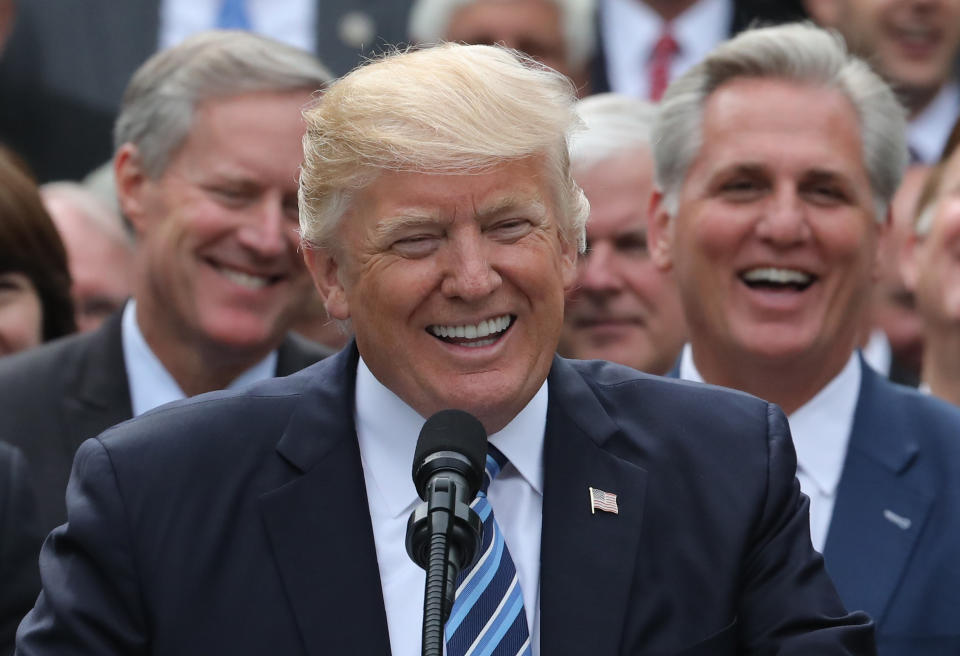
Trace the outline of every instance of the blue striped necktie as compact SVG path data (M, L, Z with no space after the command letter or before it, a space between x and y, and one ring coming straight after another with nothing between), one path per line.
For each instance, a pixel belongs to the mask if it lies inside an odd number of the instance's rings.
M246 0L223 0L216 21L215 26L220 29L228 29L251 30L251 24L246 7Z
M462 572L458 578L455 602L445 628L447 656L528 656L532 654L526 615L517 572L487 498L488 487L507 462L506 458L492 443L488 448L487 462L483 485L472 505L483 521L483 540L479 555L473 565Z

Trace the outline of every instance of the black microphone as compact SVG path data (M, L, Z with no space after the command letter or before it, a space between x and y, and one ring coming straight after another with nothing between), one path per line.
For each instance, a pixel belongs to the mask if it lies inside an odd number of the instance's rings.
M481 486L485 469L487 446L487 436L481 422L468 413L457 410L444 410L429 417L420 432L413 463L413 479L419 495L425 501L412 512L408 521L405 544L408 555L426 571L422 651L423 655L438 656L442 655L444 627L453 605L456 589L456 579L461 569L472 562L480 546L482 535L482 521L470 505Z

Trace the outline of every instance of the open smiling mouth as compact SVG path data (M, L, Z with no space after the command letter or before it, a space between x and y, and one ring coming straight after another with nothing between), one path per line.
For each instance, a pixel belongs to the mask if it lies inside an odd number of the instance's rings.
M251 274L210 262L210 264L222 275L229 280L240 286L253 290L258 290L270 285L274 284L280 281L284 277L279 275L271 276L267 276Z
M492 345L501 339L513 324L516 317L508 314L482 321L477 324L451 325L441 325L437 324L428 326L427 330L429 334L447 343L474 348Z
M818 279L815 275L794 269L767 267L746 270L740 274L741 280L752 289L776 291L804 291Z

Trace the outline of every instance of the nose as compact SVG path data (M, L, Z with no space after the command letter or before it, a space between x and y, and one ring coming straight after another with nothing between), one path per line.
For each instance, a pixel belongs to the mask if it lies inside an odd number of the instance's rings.
M447 272L442 281L441 290L445 296L471 302L483 299L495 291L502 283L502 278L490 262L479 230L474 229L449 236L449 246L445 255Z
M279 201L264 199L246 219L238 232L240 243L252 252L264 258L272 258L280 256L286 253L294 236L294 232Z
M622 287L622 280L616 269L616 254L611 245L605 242L598 242L591 245L589 249L579 262L578 281L577 288L587 293L598 294L610 294L619 291Z
M807 241L811 235L811 231L804 203L796 189L785 187L777 190L760 209L761 214L755 228L757 236L772 245L782 248L798 245Z

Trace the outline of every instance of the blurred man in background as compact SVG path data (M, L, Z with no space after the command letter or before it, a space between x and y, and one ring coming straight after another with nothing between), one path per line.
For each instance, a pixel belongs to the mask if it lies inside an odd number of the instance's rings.
M847 54L840 39L811 25L800 24L749 31L723 45L670 86L662 102L654 136L657 184L650 246L658 265L676 274L691 338L680 362L680 377L735 388L776 402L788 415L797 452L799 485L810 500L811 537L847 608L864 610L877 621L878 652L883 656L931 656L960 650L952 599L960 577L951 573L960 541L960 410L889 382L863 363L856 349L870 301L880 235L888 226L888 207L908 161L903 112L891 90L865 62Z
M72 281L71 293L73 297L78 331L85 332L96 329L111 315L121 309L132 291L131 285L134 268L134 243L120 216L82 185L70 182L56 182L41 186L41 193L44 203L66 247Z
M647 217L653 185L653 159L649 140L655 109L647 102L614 94L602 94L579 101L576 108L587 129L574 134L571 141L571 166L575 179L590 203L590 216L586 225L587 251L579 259L577 280L568 298L560 349L561 355L582 359L604 359L656 374L665 374L674 364L686 339L682 309L672 274L661 272L650 259L647 247Z
M958 260L960 249L960 144L960 121L953 131L941 161L936 165L920 200L920 211L901 263L907 287L916 295L918 311L923 320L924 334L927 344L924 355L922 372L923 390L960 406L960 264Z
M287 333L313 290L299 253L296 173L302 158L301 140L305 127L300 111L331 77L312 55L268 39L241 32L211 32L195 37L150 59L131 80L116 128L115 178L119 201L137 236L131 302L98 329L4 361L0 369L0 437L22 448L36 478L42 530L47 531L65 518L64 492L76 448L84 440L121 421L175 399L297 371L327 352Z
M960 0L804 0L811 15L820 25L835 28L843 35L851 49L869 61L894 89L909 112L908 142L912 161L932 164L938 160L952 126L960 112L960 85L957 74L957 63L960 52Z
M581 96L590 94L589 67L595 48L595 0L415 0L411 8L409 30L411 41L422 44L433 44L442 40L474 44L498 44L524 52L544 64L571 78Z

